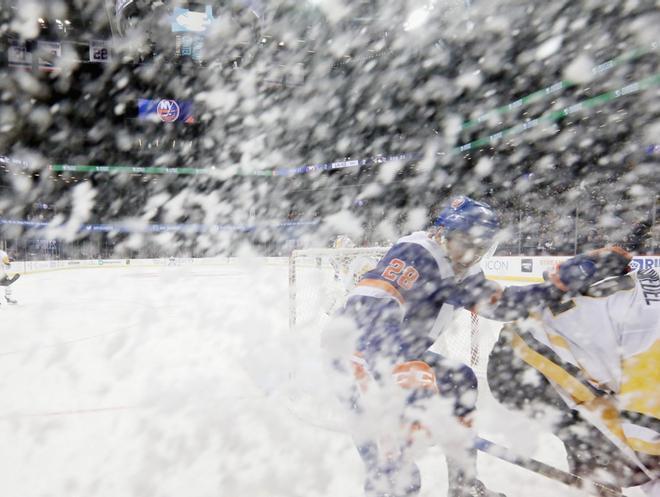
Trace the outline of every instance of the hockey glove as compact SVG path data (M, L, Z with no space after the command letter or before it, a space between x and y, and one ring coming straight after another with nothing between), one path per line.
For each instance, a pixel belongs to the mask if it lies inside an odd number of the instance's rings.
M633 257L620 247L608 247L576 256L559 265L553 273L549 275L549 280L562 291L574 294L583 293L592 285L608 277L620 276L629 272L629 264Z

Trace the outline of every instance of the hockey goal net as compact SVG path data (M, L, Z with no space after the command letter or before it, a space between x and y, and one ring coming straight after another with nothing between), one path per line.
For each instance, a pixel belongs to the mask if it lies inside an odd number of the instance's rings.
M333 313L342 306L347 294L365 272L375 267L380 258L387 252L388 246L368 248L315 249L295 250L289 258L289 324L292 332L308 334L319 334ZM438 339L432 350L445 356L459 361L472 367L478 376L484 377L486 373L487 357L494 340L490 332L483 334L484 320L469 311L456 311L454 320Z

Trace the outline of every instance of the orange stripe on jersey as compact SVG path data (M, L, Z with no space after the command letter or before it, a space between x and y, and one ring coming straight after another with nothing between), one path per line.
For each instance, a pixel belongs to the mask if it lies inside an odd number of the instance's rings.
M405 300L398 290L391 284L385 281L376 279L362 279L358 284L358 286L367 286L382 289L390 295L394 297L402 306L405 302Z

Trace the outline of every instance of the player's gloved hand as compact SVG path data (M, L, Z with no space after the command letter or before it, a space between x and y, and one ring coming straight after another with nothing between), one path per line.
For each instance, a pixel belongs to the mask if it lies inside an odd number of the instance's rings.
M472 310L476 310L485 306L493 305L501 298L502 292L501 286L497 283L487 279L482 272L474 275L468 276L461 281L462 291L459 296L458 303L463 307ZM456 294L451 296L455 298Z
M557 267L554 273L549 274L547 279L564 292L568 292L576 294L585 292L591 285L608 277L620 276L629 272L629 264L633 257L620 247L608 247L578 255L564 262Z

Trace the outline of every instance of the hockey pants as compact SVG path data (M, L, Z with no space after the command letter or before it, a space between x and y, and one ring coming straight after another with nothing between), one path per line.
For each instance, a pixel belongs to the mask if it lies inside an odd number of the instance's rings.
M418 495L421 485L420 471L414 461L414 455L410 453L405 443L400 443L392 450L384 450L382 441L372 436L365 436L358 430L353 430L353 438L366 470L365 493L366 497L412 497ZM432 370L435 383L434 388L425 392L412 388L405 404L410 405L417 402L423 402L426 395L438 395L451 400L453 416L447 420L446 428L450 430L454 426L467 423L475 408L477 384L476 377L471 369L462 364L447 360L438 355L428 352L422 358L421 363L429 366ZM467 497L475 486L476 478L476 450L472 449L469 439L464 447L456 447L446 455L447 460L449 497ZM351 408L359 421L363 408L360 391L356 387L350 399ZM438 413L438 417L448 414ZM364 414L373 416L373 412ZM465 430L464 425L459 428Z

